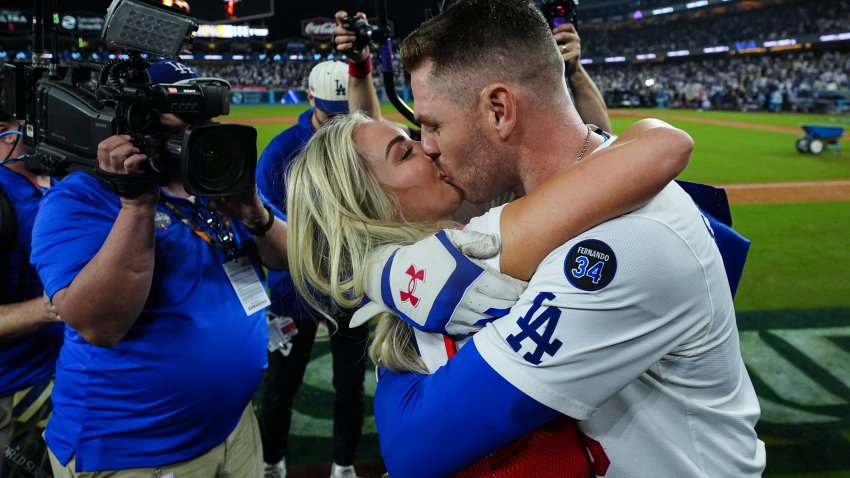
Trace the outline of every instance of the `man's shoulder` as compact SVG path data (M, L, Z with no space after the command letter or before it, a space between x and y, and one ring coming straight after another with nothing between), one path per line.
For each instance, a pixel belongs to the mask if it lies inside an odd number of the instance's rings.
M40 208L53 207L58 203L64 204L72 202L81 202L92 203L101 206L112 204L120 207L120 200L101 183L90 174L79 171L75 171L56 183L46 191Z

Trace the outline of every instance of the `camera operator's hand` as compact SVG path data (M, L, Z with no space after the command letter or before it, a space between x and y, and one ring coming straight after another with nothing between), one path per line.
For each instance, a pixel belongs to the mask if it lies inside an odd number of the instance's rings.
M102 141L98 146L97 156L99 168L108 173L121 174L139 174L143 172L142 167L147 160L147 156L143 154L136 146L132 144L130 136L126 135L114 135ZM149 191L133 199L121 198L122 206L143 206L154 207L158 198L158 189L154 187Z
M553 35L563 58L567 65L567 74L574 74L580 64L581 52L581 40L573 24L568 23L557 26L553 31Z
M354 57L350 51L353 47L356 39L355 33L342 27L342 21L350 16L344 11L338 11L335 15L336 24L333 41L338 52L348 54L351 60L355 62L361 62L370 56L370 50L368 46L364 47L358 56ZM355 16L367 20L366 14L362 12L358 12Z
M287 268L287 230L285 222L273 214L271 208L264 205L254 188L253 192L227 197L212 198L207 202L208 207L217 211L226 217L240 221L250 230L263 263L271 269L281 270Z
M223 215L232 219L238 220L250 228L255 229L259 229L270 220L267 212L256 191L252 191L254 192L231 196L212 198L208 201L208 206Z

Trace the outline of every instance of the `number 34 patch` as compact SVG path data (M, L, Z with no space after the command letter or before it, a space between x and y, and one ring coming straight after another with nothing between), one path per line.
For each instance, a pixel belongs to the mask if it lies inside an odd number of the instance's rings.
M564 264L564 272L568 281L577 288L586 291L597 291L607 286L614 278L617 267L616 257L611 247L599 240L592 239L579 242L569 251Z

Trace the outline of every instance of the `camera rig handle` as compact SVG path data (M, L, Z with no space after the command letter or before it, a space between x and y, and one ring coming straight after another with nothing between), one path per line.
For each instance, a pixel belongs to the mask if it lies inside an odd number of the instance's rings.
M413 111L398 95L395 89L393 65L392 63L393 55L392 42L389 34L380 42L378 52L386 95L395 108L409 121L419 127L421 123L416 119ZM379 27L389 32L387 16L386 0L376 0L377 23Z

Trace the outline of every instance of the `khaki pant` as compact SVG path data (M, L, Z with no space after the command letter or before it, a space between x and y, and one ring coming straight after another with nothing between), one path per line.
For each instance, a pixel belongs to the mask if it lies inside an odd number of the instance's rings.
M74 472L75 464L74 456L64 468L50 450L49 454L54 478L261 478L263 473L261 445L258 425L250 404L246 408L235 430L227 437L225 441L208 452L196 458L172 464L157 467L108 471L86 472Z

